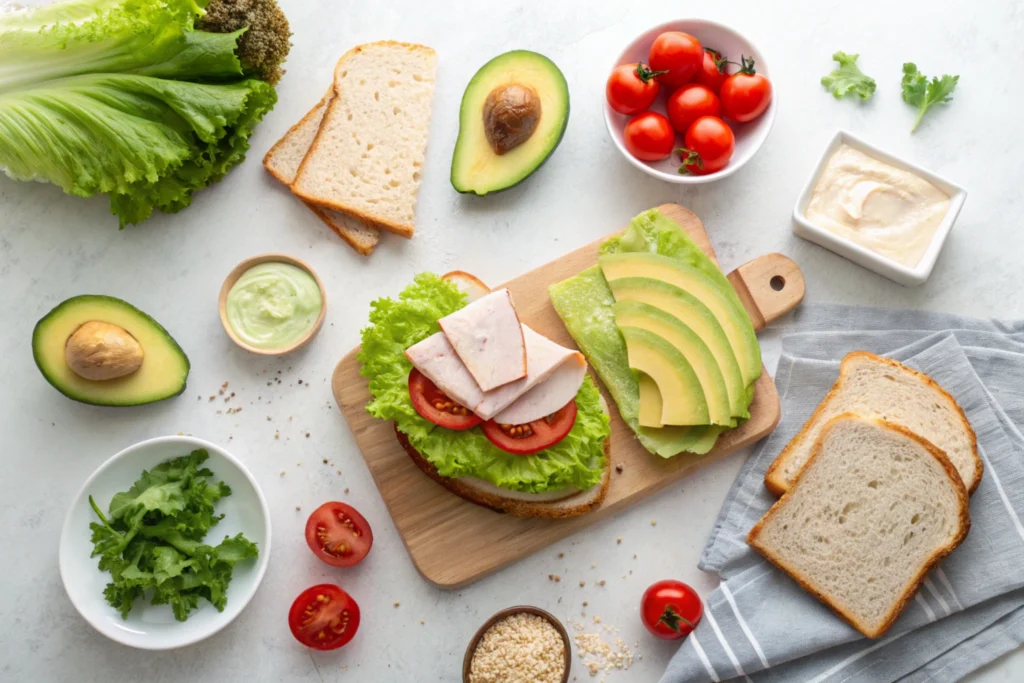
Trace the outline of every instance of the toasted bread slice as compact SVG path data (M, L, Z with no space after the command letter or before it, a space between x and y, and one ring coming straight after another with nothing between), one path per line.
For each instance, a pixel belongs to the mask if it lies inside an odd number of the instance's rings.
M983 464L978 454L976 436L963 410L949 394L932 379L893 360L858 350L847 355L841 363L839 378L805 425L776 458L765 474L765 485L774 495L782 495L791 487L795 478L810 456L815 441L825 424L834 416L846 412L878 416L890 422L904 426L928 440L944 451L957 470L969 492L973 493L982 478Z
M268 172L286 186L290 186L316 134L333 94L333 84L323 98L268 151L263 160L264 165ZM369 255L378 243L380 235L378 230L357 219L334 210L320 207L305 201L307 207L330 228L361 255Z
M832 418L821 430L810 457L792 487L749 532L748 543L869 639L883 635L893 624L926 577L927 572L964 541L970 527L967 492L954 466L939 448L904 427L876 418L847 413Z
M486 482L472 478L451 478L440 475L434 466L421 455L408 441L405 435L396 429L396 435L400 444L421 471L450 492L469 502L518 517L533 517L557 519L579 516L599 507L606 495L610 483L611 461L608 439L604 442L605 462L604 472L600 483L584 491L572 490L550 494L528 494L502 490Z
M459 289L466 293L468 297L468 303L471 303L491 292L490 288L486 285L477 277L463 271L458 270L449 272L442 276L442 279L449 281L456 285Z
M342 56L335 67L334 92L310 149L303 159L291 188L298 197L316 205L344 212L374 226L410 238L414 231L415 205L428 137L436 67L436 53L430 47L392 41L381 41L358 46Z

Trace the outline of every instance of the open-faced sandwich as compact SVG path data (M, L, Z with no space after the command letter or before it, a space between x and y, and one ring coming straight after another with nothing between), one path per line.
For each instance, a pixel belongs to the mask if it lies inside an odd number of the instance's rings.
M607 442L610 431L608 412L579 352L556 344L521 322L508 289L490 290L475 277L457 271L442 277L424 272L395 299L384 298L374 302L358 358L373 397L366 410L377 418L393 421L399 442L421 470L451 492L471 502L514 515L557 518L580 515L601 504L608 487L610 466Z

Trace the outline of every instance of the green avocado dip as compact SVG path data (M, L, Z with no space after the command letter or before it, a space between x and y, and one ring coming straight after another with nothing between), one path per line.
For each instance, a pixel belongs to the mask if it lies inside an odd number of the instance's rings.
M302 268L282 262L269 262L254 266L243 273L229 291L226 301L226 314L231 329L239 339L249 346L261 349L277 349L289 346L305 336L315 325L323 305L322 295L314 277Z

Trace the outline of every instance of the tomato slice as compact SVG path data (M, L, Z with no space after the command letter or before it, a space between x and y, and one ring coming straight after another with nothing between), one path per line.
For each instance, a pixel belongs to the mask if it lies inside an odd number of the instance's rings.
M307 543L315 555L324 562L333 566L344 567L354 566L364 559L371 549L373 541L372 531L366 519L353 507L341 502L327 502L316 509L307 520L305 534Z
M360 612L357 603L341 588L333 584L320 584L308 588L297 597L289 610L288 623L293 636L305 646L319 650L332 650L342 647L352 640L358 629L360 621Z
M454 430L464 430L469 429L481 423L482 419L467 408L452 400L430 380L415 368L411 372L409 378L409 391L411 400L415 409L420 416L439 426Z
M556 412L546 417L521 425L504 425L491 420L484 423L482 428L485 435L495 446L507 452L519 455L530 455L551 447L566 437L574 425L577 415L577 407L574 399Z

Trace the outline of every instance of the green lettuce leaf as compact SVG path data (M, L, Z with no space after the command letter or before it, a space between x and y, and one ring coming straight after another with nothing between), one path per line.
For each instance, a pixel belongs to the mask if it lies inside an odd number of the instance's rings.
M662 457L672 457L685 452L700 456L710 451L724 428L715 426L646 428L639 425L639 391L635 374L629 367L625 342L616 325L613 311L614 297L599 267L594 266L569 279L552 285L549 289L549 296L562 321L605 385L618 407L621 416L647 450ZM624 252L651 252L678 259L703 273L730 292L734 291L725 275L677 224L655 208L636 216L623 234L609 239L600 248L601 255ZM746 386L748 406L752 399L754 386Z
M467 296L453 285L430 273L420 274L396 299L382 298L372 304L369 326L362 331L362 343L358 358L363 376L368 379L373 400L367 405L367 411L376 418L393 421L414 448L446 477L477 477L505 489L538 493L573 486L584 490L599 482L604 465L603 443L610 433L608 416L603 411L598 390L588 377L576 396L578 413L575 425L566 438L551 448L530 457L517 456L498 449L477 429L458 432L437 427L416 412L409 397L408 378L412 366L404 354L405 349L439 331L437 320L465 306Z
M831 58L839 64L838 68L821 78L821 85L830 90L836 99L840 99L851 93L866 101L872 97L876 89L876 83L874 79L864 74L856 64L859 54L848 54L838 50Z
M67 193L84 197L106 193L122 227L145 220L156 210L172 213L190 205L193 192L217 181L244 158L253 128L277 101L273 87L262 81L245 78L235 50L240 33L216 34L193 31L193 20L201 10L193 0L71 0L33 10L8 13L0 17L0 140L0 166L15 180L44 180L60 186Z

